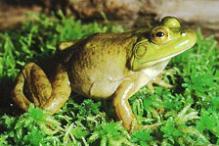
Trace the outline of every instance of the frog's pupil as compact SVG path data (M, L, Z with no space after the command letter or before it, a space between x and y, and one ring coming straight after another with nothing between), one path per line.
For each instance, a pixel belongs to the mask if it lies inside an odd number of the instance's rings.
M165 35L164 34L163 32L157 32L156 35L157 37L161 37Z

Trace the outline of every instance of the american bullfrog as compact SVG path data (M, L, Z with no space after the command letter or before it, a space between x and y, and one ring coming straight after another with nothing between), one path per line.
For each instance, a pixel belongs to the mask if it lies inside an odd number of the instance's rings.
M15 86L12 92L13 98L16 104L26 111L31 103L46 110L52 114L58 111L63 106L70 96L71 92L75 92L86 97L98 99L105 99L112 98L113 103L117 117L122 121L124 127L129 130L136 127L136 119L130 107L128 99L140 89L158 76L164 70L171 58L191 48L196 43L196 36L194 32L188 29L183 29L178 19L174 17L166 17L161 20L159 24L152 28L144 31L134 31L119 33L97 33L80 40L62 43L60 48L62 49L61 54L62 58L57 65L55 74L52 80L49 80L44 72L39 66L32 62L27 64L18 76L16 80Z

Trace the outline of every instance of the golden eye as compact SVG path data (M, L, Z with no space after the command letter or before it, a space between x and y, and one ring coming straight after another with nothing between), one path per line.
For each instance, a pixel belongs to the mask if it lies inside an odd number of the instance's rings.
M168 31L166 29L162 28L154 28L156 29L152 30L152 36L151 41L156 44L163 44L167 41L168 37Z

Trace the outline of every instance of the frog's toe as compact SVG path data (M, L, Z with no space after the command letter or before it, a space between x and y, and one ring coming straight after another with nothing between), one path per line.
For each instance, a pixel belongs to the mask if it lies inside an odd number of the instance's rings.
M162 87L167 88L173 88L173 85L170 84L163 80L159 79L160 80L155 80L154 83Z
M155 84L165 88L173 88L173 85L172 85L167 82L163 80L161 75L158 76L154 79L151 81L146 85L151 92L153 93L154 91L154 85L152 84Z
M129 131L131 133L134 131L141 130L143 127L137 120L135 117L132 122L131 127Z

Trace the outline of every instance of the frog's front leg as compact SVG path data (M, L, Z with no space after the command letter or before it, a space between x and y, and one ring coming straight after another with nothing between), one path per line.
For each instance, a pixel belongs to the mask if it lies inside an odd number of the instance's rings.
M122 82L116 91L114 95L114 97L113 101L115 109L117 116L121 121L122 119L123 125L127 130L132 131L132 130L137 128L138 126L137 121L132 111L129 103L128 100L132 95L136 92L134 82L130 80L126 80Z
M28 63L24 68L18 76L16 80L15 86L12 92L12 96L16 104L24 110L27 110L30 104L33 103L34 105L42 108L45 109L51 113L54 113L60 109L68 98L70 94L71 90L68 79L68 77L67 73L64 68L60 65L58 67L54 79L51 84L43 70L37 65L34 63Z

